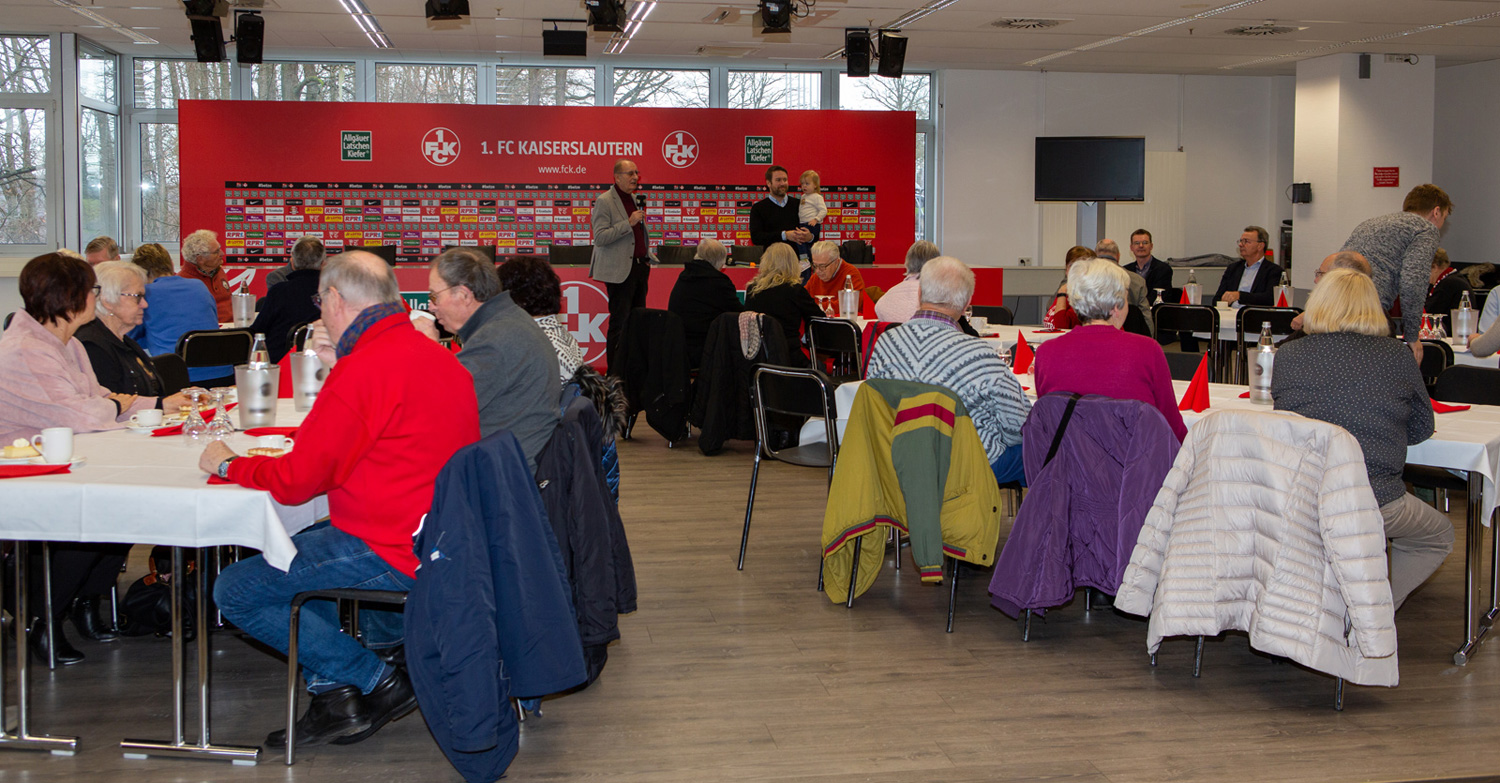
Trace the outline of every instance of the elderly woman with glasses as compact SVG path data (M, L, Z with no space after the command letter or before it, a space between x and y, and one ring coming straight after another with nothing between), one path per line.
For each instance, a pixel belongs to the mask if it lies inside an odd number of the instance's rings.
M95 266L95 273L101 290L95 305L95 318L79 328L75 336L82 343L99 384L116 394L131 394L158 400L158 405L174 410L187 401L180 395L166 396L179 390L168 389L156 369L150 356L128 333L142 323L148 305L145 298L146 272L132 262L108 261Z
M1067 334L1037 345L1034 372L1038 396L1057 391L1139 400L1158 409L1180 443L1187 431L1179 410L1166 360L1161 347L1153 338L1121 331L1127 312L1128 274L1118 264L1106 259L1089 258L1075 261L1067 271L1067 288L1072 309L1082 323Z

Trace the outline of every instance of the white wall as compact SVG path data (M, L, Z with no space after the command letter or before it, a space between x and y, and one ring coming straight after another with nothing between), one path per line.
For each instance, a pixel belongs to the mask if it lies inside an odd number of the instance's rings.
M1273 232L1289 211L1282 204L1291 169L1292 80L1288 77L1254 77L1044 73L957 70L944 72L940 130L943 138L939 239L943 250L972 264L1015 266L1019 257L1031 257L1048 266L1061 266L1062 258L1042 257L1040 206L1032 200L1034 139L1038 135L1144 135L1148 152L1184 152L1186 159L1186 195L1181 206L1186 227L1179 247L1158 240L1156 253L1161 258L1215 252L1234 253L1234 243L1245 224L1260 224Z
M1500 60L1442 69L1437 72L1434 141L1433 181L1444 189L1454 201L1455 210L1444 230L1444 245L1453 261L1497 263L1492 234L1495 225L1500 224L1500 145L1496 145L1496 132L1500 127Z

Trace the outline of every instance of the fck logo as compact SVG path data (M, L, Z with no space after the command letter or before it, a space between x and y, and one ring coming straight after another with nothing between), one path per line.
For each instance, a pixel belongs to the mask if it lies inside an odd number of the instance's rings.
M686 168L695 162L699 156L699 143L692 134L685 131L674 131L667 136L663 143L663 157L668 164L675 168Z
M605 353L608 315L608 295L594 283L582 281L563 281L561 287L563 308L557 319L569 330L580 345L585 363L591 364L603 358Z
M435 166L446 166L454 162L460 154L460 140L452 130L442 127L438 127L427 132L422 141L421 150L424 157Z

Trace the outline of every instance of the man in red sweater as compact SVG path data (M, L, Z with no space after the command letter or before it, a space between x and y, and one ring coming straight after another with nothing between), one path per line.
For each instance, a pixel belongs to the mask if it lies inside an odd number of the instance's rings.
M200 459L200 468L240 485L265 490L282 505L302 504L326 493L331 519L293 537L298 552L287 572L280 571L257 556L228 567L218 579L213 595L224 615L255 638L286 654L288 647L290 601L305 590L354 587L406 591L412 586L417 566L411 539L431 504L436 477L454 452L480 438L473 379L450 353L412 328L390 267L376 255L355 251L326 260L319 282L322 318L313 338L320 357L333 368L296 437L296 448L282 457L238 456L222 442L209 443ZM313 700L296 727L298 745L358 742L416 707L415 696L406 674L343 633L333 603L312 600L300 612L299 657ZM284 746L285 732L276 730L265 740L268 747ZM389 626L399 627L399 615L380 611ZM391 644L399 643L394 628L384 629Z
M862 291L865 287L861 274L857 268L842 259L840 245L830 240L824 240L813 244L811 252L811 265L813 273L804 285L815 300L821 296L836 296L844 287L846 278L852 279L853 288L857 291ZM834 304L837 308L837 299Z
M233 321L231 297L222 268L225 259L220 245L214 232L207 230L200 230L194 232L184 239L181 246L182 266L178 276L188 279L198 280L204 284L214 298L219 322L224 323Z

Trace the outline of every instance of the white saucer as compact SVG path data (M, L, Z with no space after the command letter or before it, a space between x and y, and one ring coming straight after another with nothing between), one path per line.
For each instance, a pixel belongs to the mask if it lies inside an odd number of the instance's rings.
M0 458L0 465L17 465L28 464L33 459L39 459L36 457L21 457L17 458Z
M43 457L35 457L25 461L25 464L40 465L59 464L57 463L49 463L45 462ZM68 464L72 466L77 466L85 463L85 456L75 454ZM19 463L11 463L14 464L21 464Z

